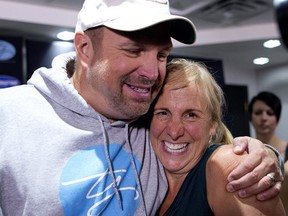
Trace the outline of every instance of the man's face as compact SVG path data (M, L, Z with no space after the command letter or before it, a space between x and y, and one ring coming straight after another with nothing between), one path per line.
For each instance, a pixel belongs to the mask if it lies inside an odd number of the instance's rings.
M167 56L171 50L172 44L169 34L162 24L156 27L131 33L115 31L104 27L103 32L103 37L100 44L96 45L89 58L86 74L83 81L88 86L84 90L84 96L82 95L93 108L112 121L117 120L128 120L136 118L146 113L151 103L158 93L165 77Z

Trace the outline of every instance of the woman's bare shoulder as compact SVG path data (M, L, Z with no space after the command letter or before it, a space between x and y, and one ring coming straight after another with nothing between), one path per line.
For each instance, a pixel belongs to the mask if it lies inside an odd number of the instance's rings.
M242 162L247 155L246 151L241 155L236 155L233 151L233 145L229 144L225 145L222 145L215 150L209 159L207 164L207 168L209 168L213 170L217 169L217 172L222 171L224 176L228 176L231 171L238 165Z

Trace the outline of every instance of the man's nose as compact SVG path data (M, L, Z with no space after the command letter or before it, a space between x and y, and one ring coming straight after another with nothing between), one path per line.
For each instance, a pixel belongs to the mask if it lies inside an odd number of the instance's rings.
M139 69L139 74L143 77L147 78L148 80L152 80L154 81L158 79L159 73L159 65L160 63L156 56L153 54L148 54L150 55L145 55L145 56L142 61L142 66L140 70Z

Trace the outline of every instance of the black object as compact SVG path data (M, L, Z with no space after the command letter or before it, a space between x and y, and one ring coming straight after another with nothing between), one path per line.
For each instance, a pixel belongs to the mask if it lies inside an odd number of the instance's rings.
M281 36L284 43L287 49L288 49L288 0L274 0L274 5L276 16Z

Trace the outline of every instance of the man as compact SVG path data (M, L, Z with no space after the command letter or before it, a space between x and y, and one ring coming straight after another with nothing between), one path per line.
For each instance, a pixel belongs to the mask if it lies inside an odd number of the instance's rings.
M79 12L74 43L77 55L76 61L73 53L56 58L51 69L41 68L36 71L26 85L1 90L0 151L0 185L1 189L0 200L4 215L154 215L164 198L167 188L166 180L162 167L157 160L149 141L147 122L136 119L148 111L149 106L160 90L166 71L166 61L172 46L170 36L188 45L195 41L195 30L193 24L186 18L170 15L168 2L164 0L102 0L86 0L81 11ZM235 189L248 187L245 192L254 194L266 190L271 181L265 174L272 173L278 178L273 156L269 157L267 152L261 145L253 143L250 160L230 175L236 179L227 186ZM264 193L266 199L278 193L282 183L278 183ZM251 162L249 170L244 169Z

